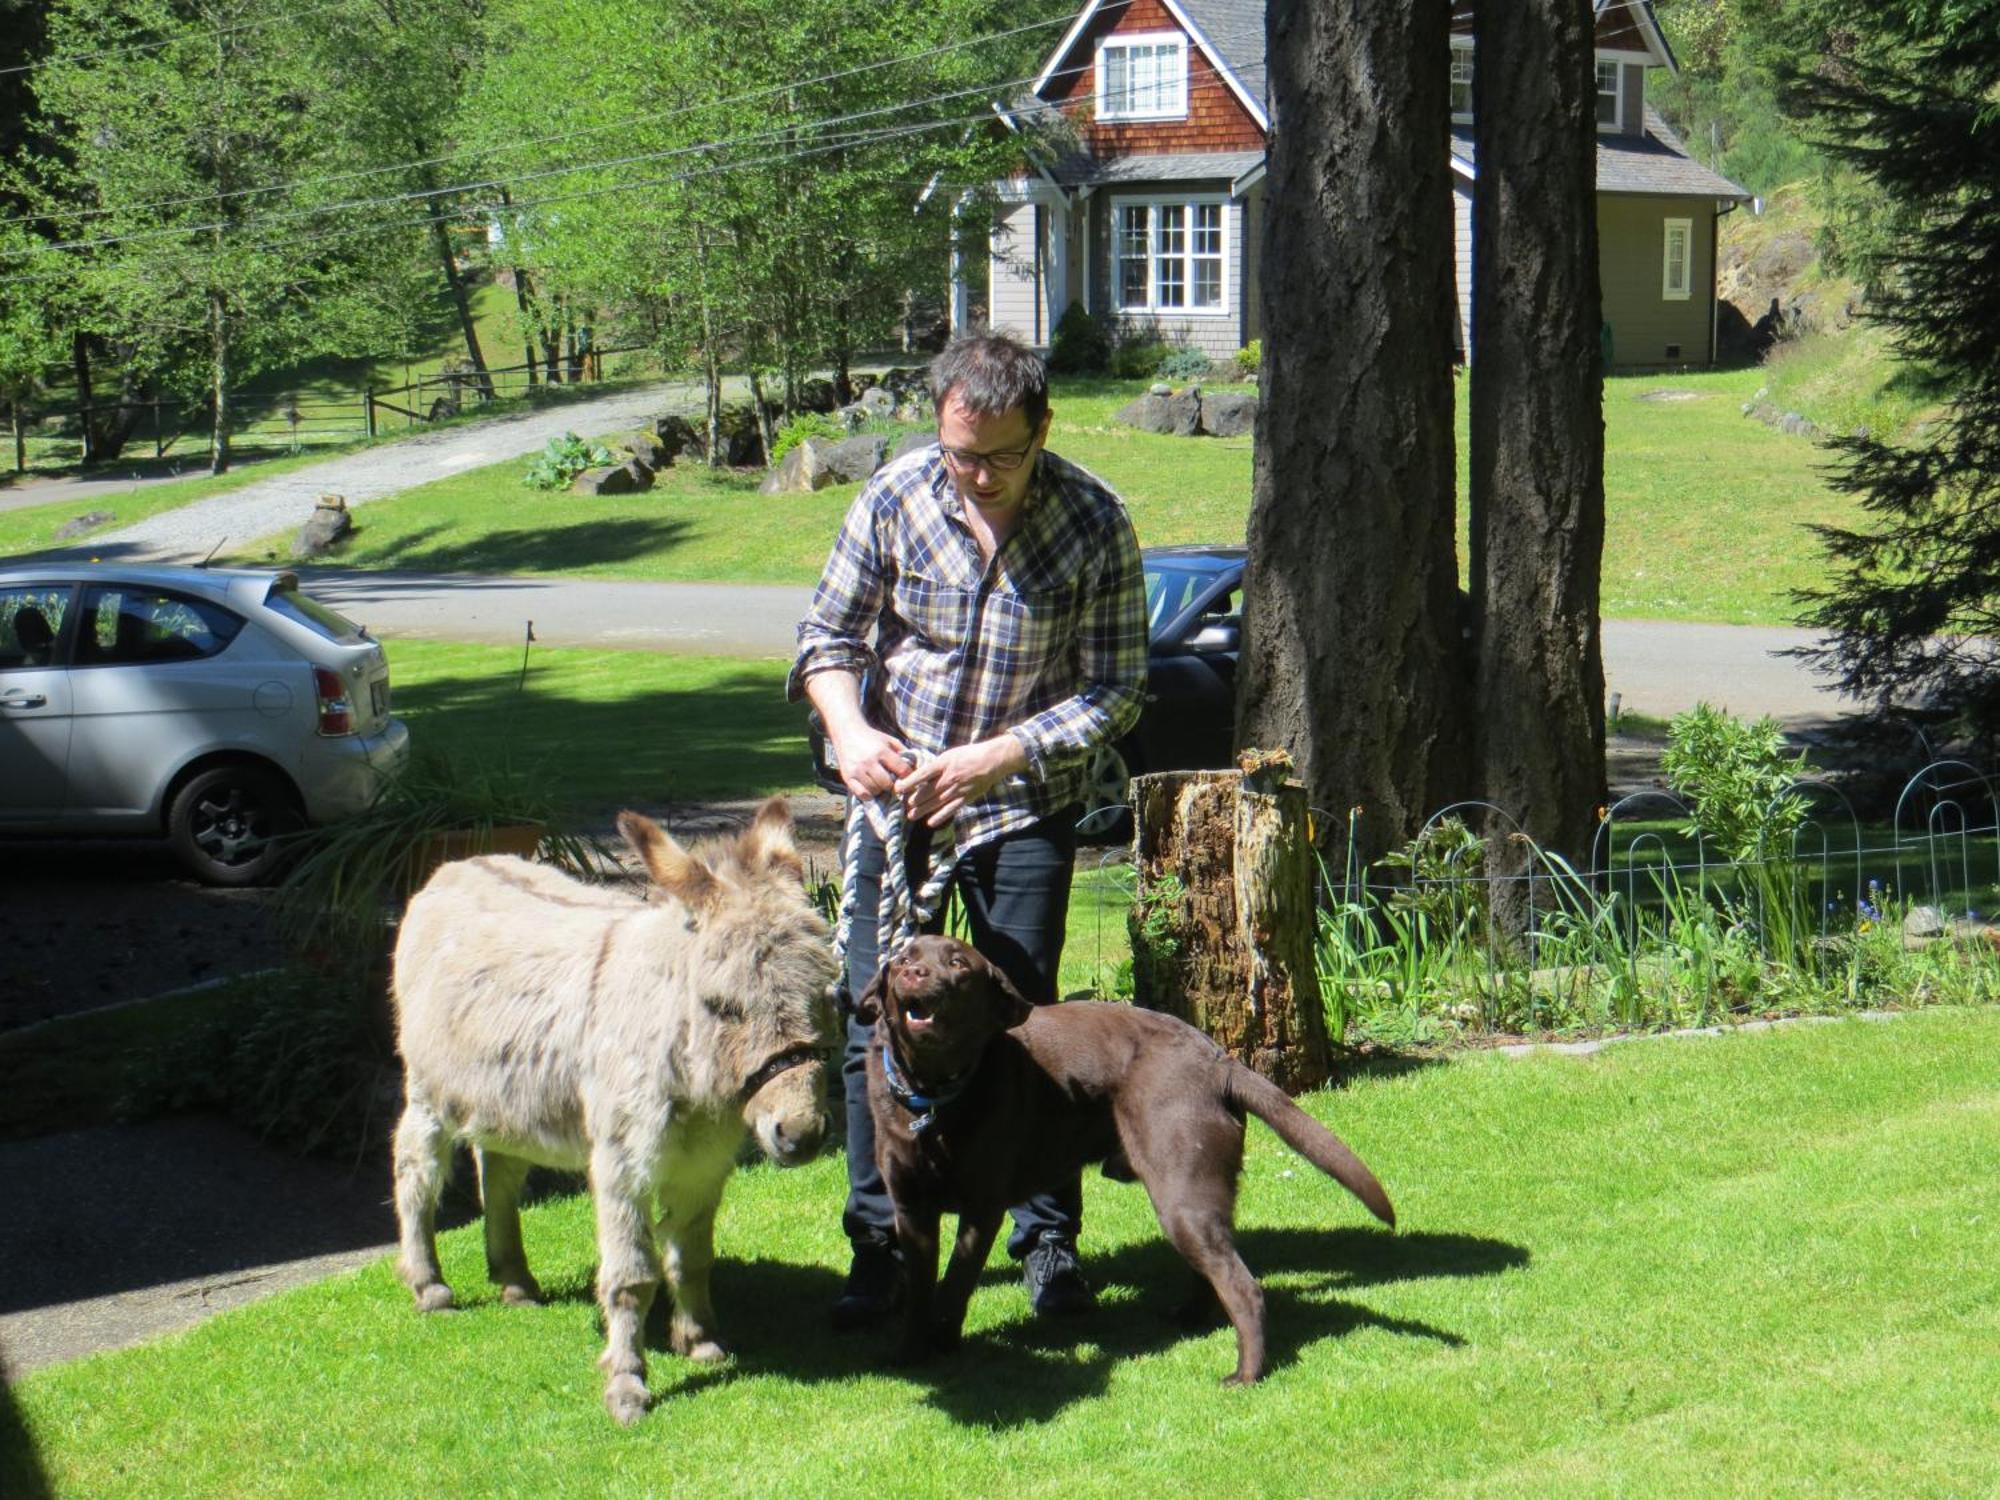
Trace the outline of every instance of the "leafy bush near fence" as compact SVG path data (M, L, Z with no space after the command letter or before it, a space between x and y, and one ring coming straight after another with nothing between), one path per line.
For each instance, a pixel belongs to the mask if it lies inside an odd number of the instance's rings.
M1754 860L1762 850L1778 848L1797 831L1806 814L1806 800L1789 789L1807 772L1805 752L1788 752L1777 720L1768 716L1754 722L1738 719L1704 701L1672 719L1660 769L1671 786L1692 801L1694 813L1686 832L1706 837L1729 860Z
M572 431L549 440L543 451L533 458L523 476L523 485L545 491L566 489L577 475L589 468L609 464L612 460L611 450L601 445L587 443Z

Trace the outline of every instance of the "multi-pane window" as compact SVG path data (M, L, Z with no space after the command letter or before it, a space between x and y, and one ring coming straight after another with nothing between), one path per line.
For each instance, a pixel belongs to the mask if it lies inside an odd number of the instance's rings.
M1453 47L1451 54L1450 93L1450 110L1455 119L1470 120L1473 111L1472 94L1474 63L1471 47Z
M1663 300L1688 300L1691 295L1691 240L1692 221L1688 219L1666 219L1664 227L1663 281Z
M1616 127L1620 121L1621 64L1614 60L1599 59L1596 63L1596 118L1599 125Z
M1225 305L1226 207L1221 201L1121 202L1116 205L1114 258L1120 310L1220 312Z
M1187 56L1185 39L1176 33L1111 39L1101 45L1097 59L1097 115L1100 120L1131 120L1181 118L1187 114Z

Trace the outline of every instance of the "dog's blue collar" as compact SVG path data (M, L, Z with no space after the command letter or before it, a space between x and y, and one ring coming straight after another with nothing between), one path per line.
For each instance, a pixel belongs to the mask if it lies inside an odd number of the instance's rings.
M892 1049L885 1042L881 1049L885 1078L892 1097L901 1107L912 1115L911 1129L920 1134L935 1122L936 1110L956 1099L964 1090L970 1078L970 1073L962 1075L927 1093L915 1089L897 1071Z

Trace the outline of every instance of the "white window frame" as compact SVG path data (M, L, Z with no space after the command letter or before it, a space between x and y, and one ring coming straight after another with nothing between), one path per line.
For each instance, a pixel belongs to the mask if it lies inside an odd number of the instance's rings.
M1668 301L1690 300L1692 296L1693 256L1692 220L1688 218L1666 218L1663 223L1662 298ZM1674 243L1677 233L1681 240L1681 281L1676 285L1674 274Z
M1183 32L1169 31L1110 33L1098 43L1095 55L1095 113L1099 122L1114 123L1178 120L1188 118L1189 39ZM1108 102L1106 52L1146 46L1174 48L1179 60L1174 74L1174 96L1166 105L1154 110L1114 110Z
M1613 87L1610 91L1610 96L1614 101L1613 117L1608 121L1600 119L1596 122L1599 132L1613 132L1622 130L1625 116L1625 80L1627 70L1623 62L1614 57L1599 56L1596 60L1597 77L1600 84L1596 91L1596 99L1601 102L1606 96L1606 92L1601 86L1601 70L1609 66L1613 71Z
M1110 295L1117 312L1172 317L1210 318L1230 316L1232 294L1229 270L1231 247L1231 212L1227 194L1121 196L1110 199ZM1159 209L1177 207L1187 210L1183 227L1183 248L1179 256L1187 298L1192 299L1195 284L1194 207L1212 204L1218 208L1220 247L1218 256L1218 296L1214 306L1195 306L1191 300L1180 306L1158 305L1160 249ZM1143 206L1148 212L1147 273L1147 300L1140 304L1125 301L1123 271L1125 210Z
M1473 48L1469 40L1463 43L1453 42L1451 49L1451 65L1453 76L1448 84L1448 94L1459 82L1455 75L1461 66L1468 71L1464 80L1467 90L1467 108L1463 111L1451 110L1451 119L1457 123L1469 123L1473 120L1471 91L1476 70Z

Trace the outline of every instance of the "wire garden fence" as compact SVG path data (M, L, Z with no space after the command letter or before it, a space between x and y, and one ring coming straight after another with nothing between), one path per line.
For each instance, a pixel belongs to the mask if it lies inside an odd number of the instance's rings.
M1936 760L1904 784L1889 822L1864 820L1838 785L1817 777L1799 778L1771 799L1754 848L1719 850L1687 800L1663 789L1638 792L1601 809L1586 867L1535 845L1505 808L1469 801L1438 810L1404 848L1366 869L1357 858L1360 809L1332 821L1346 830L1342 865L1322 868L1315 953L1331 1034L1413 1046L1497 1034L1536 1035L1705 1025L1753 1015L2000 999L2000 929L1987 920L2000 900L2000 781L1964 761ZM1109 850L1079 872L1064 984L1111 996L1132 992L1124 925L1134 878L1122 851Z

